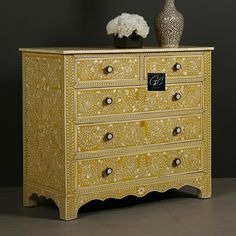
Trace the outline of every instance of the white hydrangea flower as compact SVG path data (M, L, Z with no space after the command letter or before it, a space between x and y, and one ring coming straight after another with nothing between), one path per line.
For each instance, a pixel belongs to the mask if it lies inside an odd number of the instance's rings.
M107 34L111 34L118 35L119 38L125 37L129 37L134 32L144 38L146 38L149 32L149 27L143 17L136 14L132 14L124 13L111 20L106 26Z

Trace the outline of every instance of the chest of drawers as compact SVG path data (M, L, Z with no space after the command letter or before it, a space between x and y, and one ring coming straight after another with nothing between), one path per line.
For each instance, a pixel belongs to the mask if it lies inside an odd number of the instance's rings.
M35 206L37 202L37 197L42 196L53 199L59 209L61 219L68 220L77 218L78 209L88 202L95 199L104 200L108 198L122 198L128 195L133 195L141 197L152 191L163 192L172 188L178 189L185 185L189 185L198 189L200 198L209 198L211 194L211 52L213 48L181 47L177 49L164 49L152 48L119 50L115 49L72 49L60 48L22 49L23 75L23 116L24 150L24 176L23 195L24 206ZM164 91L148 91L148 73L164 73L166 85Z

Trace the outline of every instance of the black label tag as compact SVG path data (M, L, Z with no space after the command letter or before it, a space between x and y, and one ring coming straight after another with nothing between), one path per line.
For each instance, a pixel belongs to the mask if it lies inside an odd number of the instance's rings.
M165 73L148 73L148 91L165 91Z

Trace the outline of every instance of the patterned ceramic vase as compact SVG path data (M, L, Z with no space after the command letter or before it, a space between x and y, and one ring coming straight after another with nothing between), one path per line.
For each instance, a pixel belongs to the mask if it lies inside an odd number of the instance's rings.
M184 19L183 15L179 12L178 11L175 6L175 0L165 0L164 7L163 9L157 17L156 15L155 22L155 28L160 47L170 47L168 48L178 47L180 42L183 31L184 25Z

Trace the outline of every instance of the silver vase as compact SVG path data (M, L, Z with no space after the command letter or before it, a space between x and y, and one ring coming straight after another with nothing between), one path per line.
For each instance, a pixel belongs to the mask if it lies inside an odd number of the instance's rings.
M160 13L160 14L155 17L155 28L157 37L159 42L159 46L162 47L170 47L168 48L178 47L182 36L184 25L184 18L182 14L176 9L175 4L175 0L165 0L163 9Z

